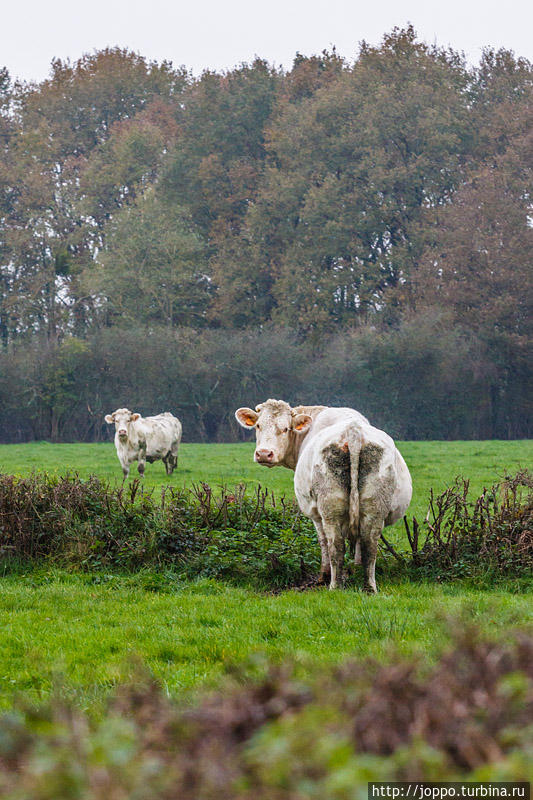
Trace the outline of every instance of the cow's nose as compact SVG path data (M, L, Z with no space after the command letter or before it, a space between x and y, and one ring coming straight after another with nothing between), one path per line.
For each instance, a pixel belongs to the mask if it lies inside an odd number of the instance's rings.
M259 449L255 451L255 460L260 463L270 463L273 461L274 455L273 451L264 449Z
M118 431L120 437L127 434L127 431L123 429L122 429Z

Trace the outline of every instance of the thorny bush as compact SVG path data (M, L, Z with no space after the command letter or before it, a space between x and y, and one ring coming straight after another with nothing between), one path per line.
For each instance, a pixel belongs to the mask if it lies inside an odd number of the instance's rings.
M436 497L431 489L427 515L422 527L414 517L411 526L405 521L412 565L419 574L427 574L440 579L468 576L482 571L515 576L533 574L533 475L525 469L506 479L485 490L473 501L469 496L469 481L457 478L453 485Z

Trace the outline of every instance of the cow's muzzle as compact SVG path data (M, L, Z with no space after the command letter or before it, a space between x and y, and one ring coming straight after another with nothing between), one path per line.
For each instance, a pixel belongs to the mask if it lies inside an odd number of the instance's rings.
M255 450L254 458L257 463L269 466L273 466L274 458L274 452L265 449Z
M125 430L119 430L118 433L119 438L127 438L127 431Z

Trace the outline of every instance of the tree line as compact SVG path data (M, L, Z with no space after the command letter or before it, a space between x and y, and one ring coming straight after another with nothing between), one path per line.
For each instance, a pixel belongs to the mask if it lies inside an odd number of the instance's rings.
M106 436L103 414L122 404L146 414L169 409L181 416L188 439L223 440L236 436L232 408L274 395L295 401L353 405L398 436L409 438L504 438L530 436L531 255L533 240L531 205L533 151L531 63L507 50L485 50L479 64L470 67L459 53L420 42L411 27L386 34L378 47L362 43L353 62L332 51L309 57L297 54L290 70L276 69L260 58L224 73L206 71L200 76L119 48L104 49L72 63L56 59L46 81L20 84L0 69L0 439L13 442L34 438L97 440Z

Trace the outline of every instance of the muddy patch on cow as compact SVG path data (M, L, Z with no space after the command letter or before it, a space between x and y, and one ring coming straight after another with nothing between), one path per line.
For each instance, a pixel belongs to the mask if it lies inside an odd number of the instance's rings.
M374 444L367 444L362 447L359 458L358 483L358 487L360 490L368 476L379 471L379 467L383 456L384 450L381 446Z
M323 449L323 458L328 471L349 494L351 485L350 474L350 456L348 450L336 444L332 444Z

